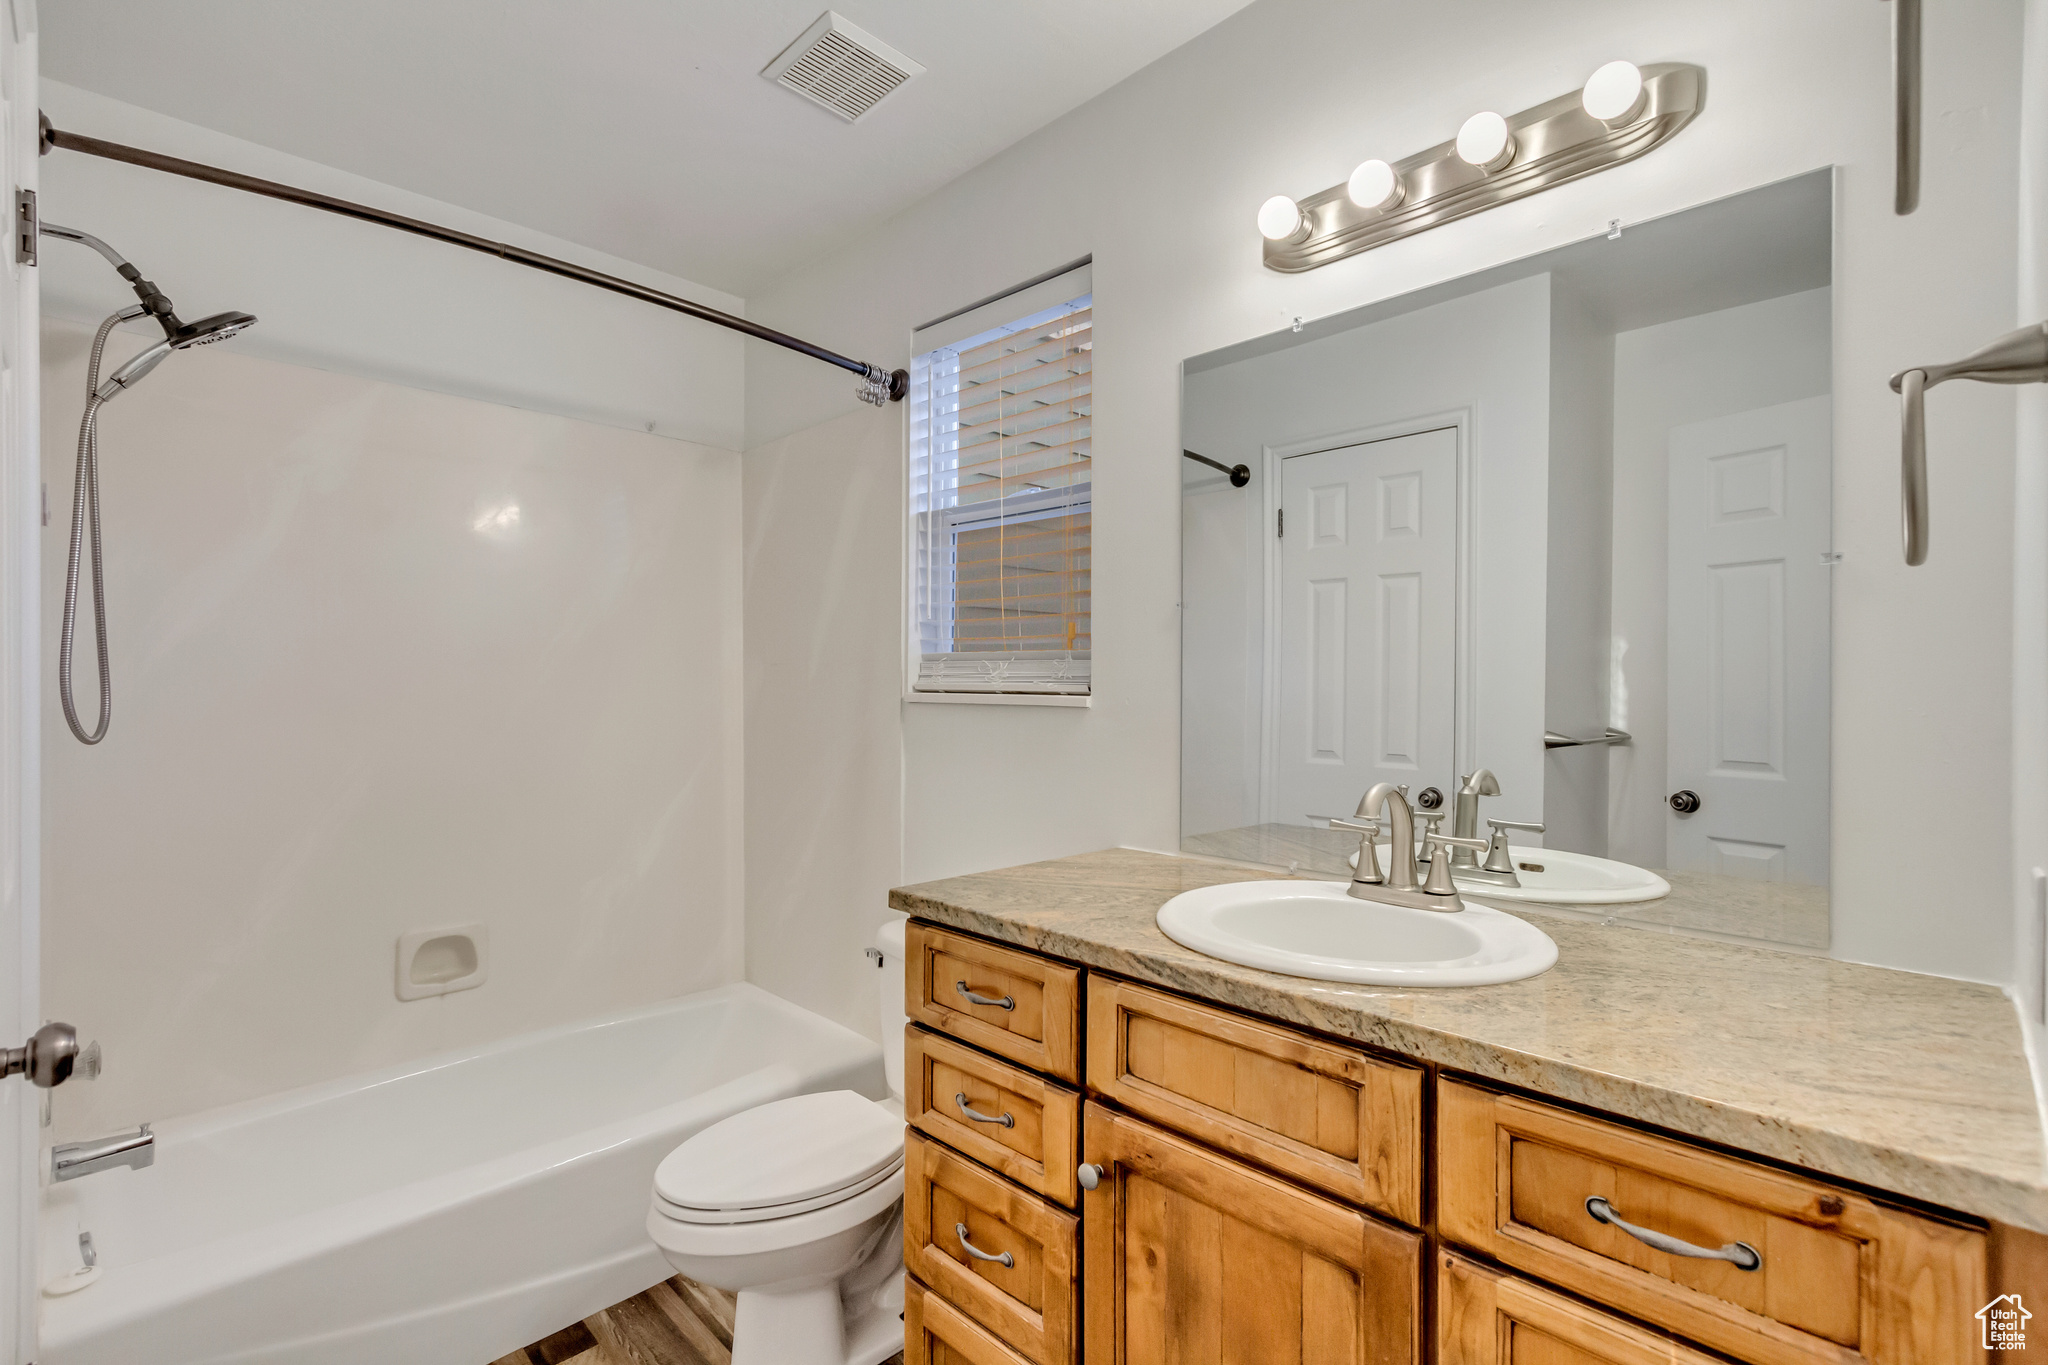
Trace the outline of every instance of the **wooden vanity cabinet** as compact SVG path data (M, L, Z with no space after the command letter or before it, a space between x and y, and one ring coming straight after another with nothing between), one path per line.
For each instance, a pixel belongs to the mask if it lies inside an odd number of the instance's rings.
M1983 1359L1973 1314L1999 1290L2032 1289L2048 1263L2048 1240L2024 1233L1988 1240L1983 1226L1496 1087L915 920L908 931L906 1232L908 1365L1421 1365L1754 1365L1961 1365ZM1662 1250L1588 1211L1587 1199L1645 1230L1711 1249L1742 1242L1759 1254L1755 1268Z
M1155 1362L1226 1365L1411 1365L1421 1359L1422 1238L1091 1101L1084 1122L1084 1156L1103 1173L1084 1199L1086 1359L1093 1365L1151 1365Z

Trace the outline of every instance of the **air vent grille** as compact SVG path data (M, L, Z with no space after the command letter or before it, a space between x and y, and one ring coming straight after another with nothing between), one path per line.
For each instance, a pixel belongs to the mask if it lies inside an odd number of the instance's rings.
M925 68L829 10L763 71L763 75L845 119L855 121Z

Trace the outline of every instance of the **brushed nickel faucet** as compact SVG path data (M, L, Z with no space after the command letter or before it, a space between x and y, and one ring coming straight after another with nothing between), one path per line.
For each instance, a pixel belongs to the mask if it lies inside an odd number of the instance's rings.
M1488 769L1480 768L1461 780L1456 798L1452 834L1458 838L1471 840L1478 838L1478 821L1479 799L1483 796L1498 796L1501 790L1494 774ZM1468 846L1459 846L1451 851L1450 864L1456 870L1477 869L1480 863Z
M1347 893L1354 898L1410 908L1449 912L1465 908L1451 880L1450 854L1466 847L1485 849L1485 841L1431 833L1427 837L1434 850L1428 884L1419 882L1414 824L1415 817L1402 788L1385 782L1374 785L1362 798L1352 821L1331 817L1328 826L1361 834L1357 871ZM1390 865L1383 873L1378 864L1376 844L1383 814L1390 829Z

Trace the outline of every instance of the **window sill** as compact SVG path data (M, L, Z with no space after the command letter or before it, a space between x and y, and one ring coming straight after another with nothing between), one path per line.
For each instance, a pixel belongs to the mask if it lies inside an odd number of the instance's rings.
M904 695L905 702L951 704L1071 707L1092 707L1092 694L1051 694L948 692L908 691Z

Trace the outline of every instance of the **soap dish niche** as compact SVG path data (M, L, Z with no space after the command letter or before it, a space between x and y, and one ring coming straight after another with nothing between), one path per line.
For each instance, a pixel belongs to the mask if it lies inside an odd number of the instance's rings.
M470 989L484 984L488 971L488 930L486 925L475 924L407 933L398 939L396 969L396 994L402 1002Z

